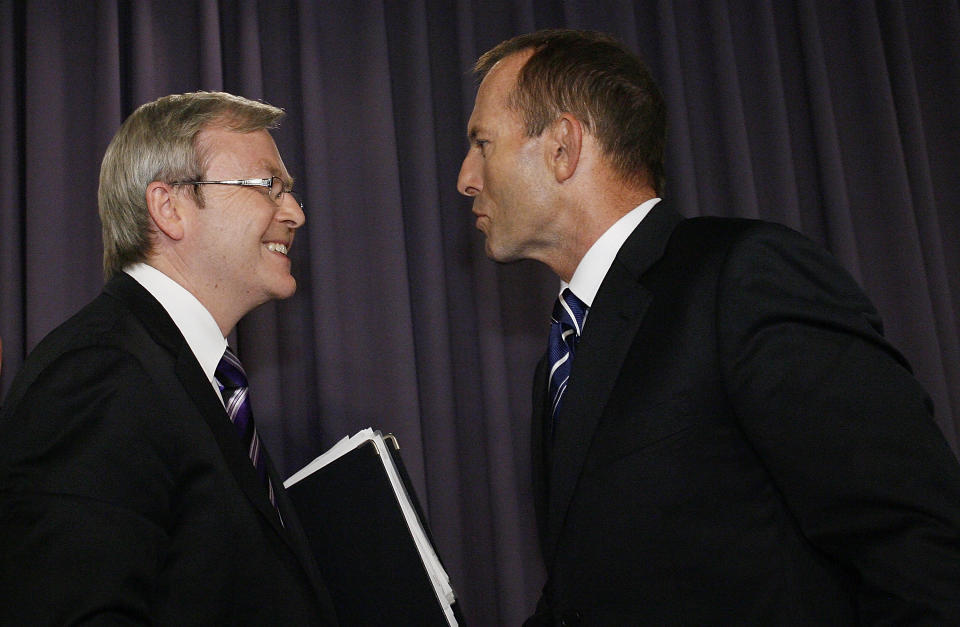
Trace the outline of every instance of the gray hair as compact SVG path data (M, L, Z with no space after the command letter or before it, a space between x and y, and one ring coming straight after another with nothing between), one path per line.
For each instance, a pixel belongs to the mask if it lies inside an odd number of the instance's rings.
M98 199L104 250L103 266L105 277L109 278L130 264L146 260L153 248L149 215L146 204L146 190L151 181L171 182L203 179L207 163L207 149L197 141L198 134L206 128L216 126L240 133L276 128L284 114L283 110L268 104L221 92L195 92L166 96L141 106L127 118L108 146L101 165ZM203 199L195 188L189 188L200 203Z

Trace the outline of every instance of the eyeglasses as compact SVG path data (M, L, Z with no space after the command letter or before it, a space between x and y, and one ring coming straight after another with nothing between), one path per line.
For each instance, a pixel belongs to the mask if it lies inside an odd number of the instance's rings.
M258 187L264 189L271 200L278 204L281 202L284 194L289 194L298 204L302 211L304 206L302 201L296 193L290 190L285 189L283 180L275 176L270 178L261 178L230 180L208 181L181 181L171 183L175 186L188 185L205 185L209 184L242 186L247 187Z

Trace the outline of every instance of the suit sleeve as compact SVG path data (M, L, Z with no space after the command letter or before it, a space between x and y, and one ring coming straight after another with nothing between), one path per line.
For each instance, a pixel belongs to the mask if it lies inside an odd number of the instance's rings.
M0 605L0 624L70 624L92 620L123 623L149 623L149 605L165 544L172 481L166 453L154 427L170 422L161 409L150 380L138 362L122 352L88 349L70 352L47 366L15 407L6 407L0 432L5 440L0 465L0 587L5 601Z
M866 623L960 624L960 467L932 418L930 401L901 356L881 337L879 316L853 280L833 259L810 242L788 229L757 227L739 238L724 261L718 305L720 349L725 385L745 434L772 476L804 535L829 558L855 574L861 617Z

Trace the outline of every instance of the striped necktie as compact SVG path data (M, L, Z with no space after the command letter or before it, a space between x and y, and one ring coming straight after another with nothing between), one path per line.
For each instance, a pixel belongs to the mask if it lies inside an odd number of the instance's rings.
M237 356L227 347L215 371L215 376L222 395L228 416L236 428L243 444L255 469L266 487L270 501L276 507L275 492L267 474L265 459L254 423L248 392L248 381L244 370Z
M566 287L556 302L554 307L549 341L548 358L550 364L549 383L549 398L551 402L551 421L549 427L551 433L568 383L576 344L581 334L583 324L588 308Z

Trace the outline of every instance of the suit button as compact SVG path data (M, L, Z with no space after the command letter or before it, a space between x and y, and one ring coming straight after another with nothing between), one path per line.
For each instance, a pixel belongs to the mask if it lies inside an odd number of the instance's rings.
M580 612L575 610L568 610L561 615L560 626L563 627L574 627L581 624L582 620L582 616Z

